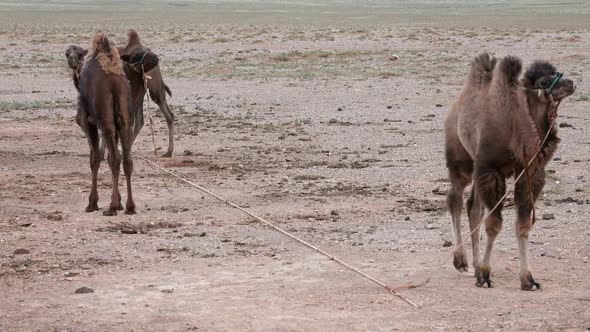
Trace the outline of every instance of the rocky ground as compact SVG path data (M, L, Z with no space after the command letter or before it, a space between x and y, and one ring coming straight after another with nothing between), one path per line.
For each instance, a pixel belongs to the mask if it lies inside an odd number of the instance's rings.
M415 309L362 277L136 158L133 186L138 215L103 217L101 212L83 213L90 186L87 142L74 121L76 93L62 53L69 44L87 45L99 24L36 24L32 21L7 25L0 30L0 288L0 331L52 330L85 331L104 330L360 330L585 330L590 328L590 271L588 171L590 162L589 107L590 34L578 27L556 29L410 26L337 26L201 25L186 23L174 26L139 23L135 26L146 44L160 55L164 78L175 96L169 101L176 116L176 150L172 158L153 157L149 128L145 128L134 146L135 155L148 158L259 215L391 285L429 283L401 293L421 306ZM449 262L440 267L450 252L453 239L444 199L449 186L444 165L442 128L445 114L460 90L470 59L483 50L520 56L528 64L534 59L548 59L578 84L578 91L561 105L559 112L560 149L548 168L547 185L536 209L540 219L530 235L531 268L543 291L519 291L517 243L513 235L514 208L505 208L505 226L497 241L493 259L495 288L476 288L472 273L459 274ZM102 163L99 182L100 206L107 206L111 180L107 163ZM118 45L125 42L126 24L110 23L102 27ZM155 131L158 147L167 147L167 128L157 112Z

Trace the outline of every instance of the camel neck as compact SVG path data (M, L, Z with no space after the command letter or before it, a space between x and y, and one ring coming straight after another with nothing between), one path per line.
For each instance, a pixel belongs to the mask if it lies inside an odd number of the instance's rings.
M547 100L543 101L541 96L539 96L537 91L527 91L527 102L529 110L529 114L536 126L540 136L544 136L549 128L548 112L550 108L550 104Z

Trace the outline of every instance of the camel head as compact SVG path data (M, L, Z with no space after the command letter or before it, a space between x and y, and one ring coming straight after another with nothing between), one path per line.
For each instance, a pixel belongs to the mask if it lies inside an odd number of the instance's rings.
M554 101L559 101L573 94L577 88L571 79L564 78L563 74L559 73L553 65L548 62L540 61L536 61L527 69L522 82L525 87L531 89L535 89L540 91L539 95L546 99L552 96Z
M75 45L71 45L65 50L65 55L67 59L68 65L71 69L76 70L82 65L84 58L88 52L88 50L83 49L80 47Z
M128 33L128 44L123 48L119 48L119 52L122 60L126 62L133 70L140 73L144 72L148 72L157 66L159 62L159 57L148 48L143 46L140 42L138 34L135 30L131 29Z

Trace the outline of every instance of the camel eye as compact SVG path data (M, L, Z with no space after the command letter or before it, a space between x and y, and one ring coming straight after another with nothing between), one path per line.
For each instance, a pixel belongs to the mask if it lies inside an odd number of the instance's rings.
M536 85L543 88L547 88L549 85L551 81L551 79L550 78L545 76L545 77L540 78L537 82Z

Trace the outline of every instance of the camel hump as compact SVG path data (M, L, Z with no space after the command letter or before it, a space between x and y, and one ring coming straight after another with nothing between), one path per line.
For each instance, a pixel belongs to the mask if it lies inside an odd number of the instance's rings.
M488 85L491 81L492 77L492 73L496 63L496 58L492 56L491 57L489 53L485 52L474 58L471 64L470 74L468 80L468 84L475 87L483 87Z
M104 32L99 32L94 38L93 43L93 47L94 53L111 53L111 46L110 42L108 38Z
M140 40L137 32L133 29L129 29L127 34L128 38L128 46L140 44Z
M123 67L117 47L110 42L107 37L105 33L100 32L94 37L92 45L93 51L92 58L96 59L102 68L104 72L117 75L124 75ZM84 60L84 66L85 66L82 70L84 71L87 65L90 61Z
M509 84L519 84L519 77L522 70L522 64L521 60L517 57L513 56L507 56L503 58L499 65L499 70L500 74L504 76Z

